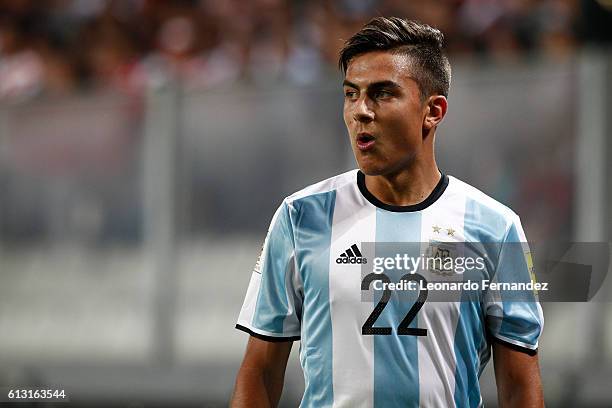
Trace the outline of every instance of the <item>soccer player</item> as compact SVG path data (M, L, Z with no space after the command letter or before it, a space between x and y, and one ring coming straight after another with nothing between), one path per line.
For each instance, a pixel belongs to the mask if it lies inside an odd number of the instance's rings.
M378 304L362 300L362 290L372 284L359 273L365 259L362 244L366 242L469 242L522 243L526 241L518 216L513 211L460 180L439 171L434 156L435 131L447 113L451 68L442 50L443 36L436 28L397 18L375 18L347 41L340 55L340 65L344 73L344 119L359 169L344 173L306 188L284 199L273 218L259 259L252 274L246 297L236 327L250 334L245 356L238 374L232 402L232 407L265 407L279 404L286 364L294 340L300 340L300 359L306 383L301 407L479 407L482 403L478 379L492 352L499 403L501 407L542 407L543 403L537 348L543 325L541 306L535 302L508 302L498 298L484 298L480 301L430 302L419 300L416 309L393 298ZM503 269L529 280L529 257L503 256L504 246L485 272L491 276Z

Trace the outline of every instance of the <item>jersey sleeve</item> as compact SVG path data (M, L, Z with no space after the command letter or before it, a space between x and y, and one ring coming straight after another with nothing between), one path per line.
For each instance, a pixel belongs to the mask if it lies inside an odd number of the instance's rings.
M487 332L492 339L529 354L536 354L538 346L538 341L543 329L544 319L541 306L538 300L537 291L529 290L499 289L489 291L485 297L485 307ZM510 224L499 249L497 264L492 282L510 284L525 284L535 280L530 250L518 216L515 216Z
M303 292L302 285L295 267L295 252L293 236L288 204L284 201L273 216L261 253L252 273L244 302L235 328L246 332L255 337L269 341L290 341L299 339Z

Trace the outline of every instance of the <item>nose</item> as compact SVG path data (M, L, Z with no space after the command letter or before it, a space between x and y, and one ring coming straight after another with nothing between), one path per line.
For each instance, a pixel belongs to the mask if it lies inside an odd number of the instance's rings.
M375 116L374 112L370 106L369 101L367 97L362 97L356 102L353 114L354 119L359 122L367 123L373 121Z

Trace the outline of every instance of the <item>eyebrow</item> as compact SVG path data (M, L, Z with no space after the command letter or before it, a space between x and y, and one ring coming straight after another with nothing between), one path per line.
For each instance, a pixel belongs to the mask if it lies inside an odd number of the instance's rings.
M376 89L388 87L386 88L401 88L401 86L397 83L393 81L389 80L382 80L384 81L380 81L372 83L368 85L368 88L372 89L372 88ZM343 86L353 87L351 88L359 89L359 86L345 79L343 82Z

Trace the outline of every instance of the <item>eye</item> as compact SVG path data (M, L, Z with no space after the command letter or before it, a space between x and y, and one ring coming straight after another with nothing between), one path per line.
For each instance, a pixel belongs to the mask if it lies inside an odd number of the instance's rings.
M355 90L348 89L344 91L344 95L345 97L350 99L355 98L357 93L356 92Z
M384 90L379 90L375 92L374 96L378 99L382 99L387 98L393 96L393 95L390 91Z

